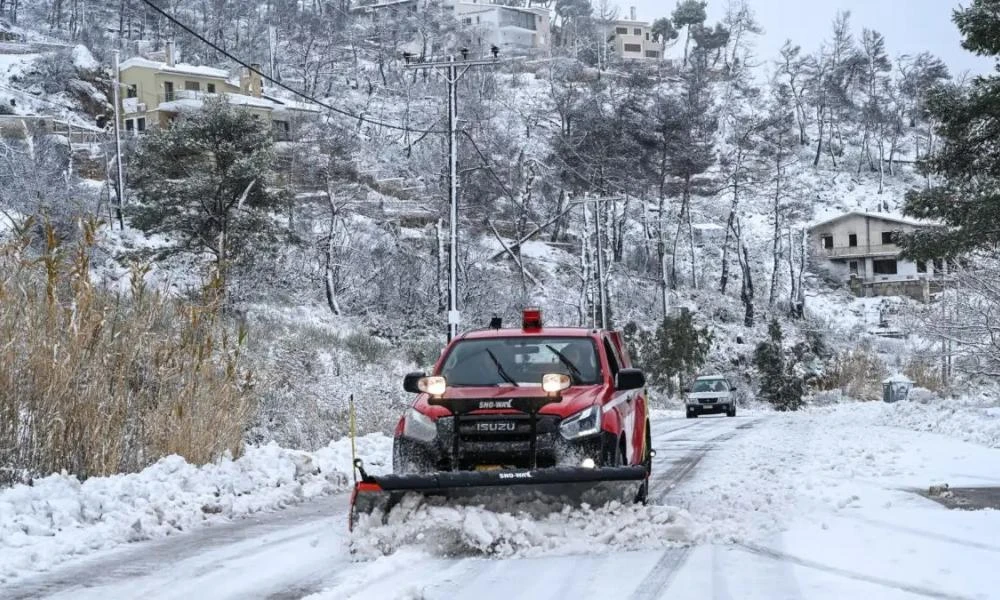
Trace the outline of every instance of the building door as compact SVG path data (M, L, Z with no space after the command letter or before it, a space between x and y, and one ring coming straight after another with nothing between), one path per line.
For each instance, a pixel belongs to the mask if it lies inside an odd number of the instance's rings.
M173 82L169 81L164 81L164 101L169 102L174 100L174 87Z

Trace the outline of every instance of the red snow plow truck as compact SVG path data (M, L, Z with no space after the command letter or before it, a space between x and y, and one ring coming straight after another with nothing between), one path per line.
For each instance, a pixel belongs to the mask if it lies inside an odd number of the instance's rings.
M412 373L405 376L403 388L417 396L398 422L394 435L392 475L368 475L360 458L354 463L359 475L352 497L350 521L352 528L359 516L381 510L383 516L407 494L488 505L501 509L526 500L540 500L556 506L587 504L597 507L610 501L645 502L653 457L644 372L633 367L620 331L579 328L552 328L543 326L540 309L526 309L519 329L506 328L495 318L488 329L460 334L445 348L431 374Z

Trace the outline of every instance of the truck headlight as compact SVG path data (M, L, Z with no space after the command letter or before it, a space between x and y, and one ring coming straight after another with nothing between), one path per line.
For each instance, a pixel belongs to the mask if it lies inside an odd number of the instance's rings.
M431 442L437 437L437 428L436 424L431 418L412 408L404 414L404 421L403 436L423 442Z
M585 409L562 421L560 425L560 433L565 439L570 440L576 439L598 433L601 429L601 409L599 405L594 405Z

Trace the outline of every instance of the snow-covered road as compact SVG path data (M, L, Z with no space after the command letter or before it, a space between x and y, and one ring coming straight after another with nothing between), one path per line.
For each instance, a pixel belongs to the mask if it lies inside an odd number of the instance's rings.
M318 600L357 598L418 599L602 598L653 599L1000 598L1000 518L998 511L950 511L912 491L933 484L1000 485L1000 451L942 436L874 425L872 413L847 407L790 415L759 414L689 420L661 414L654 421L654 505L556 515L538 523L512 517L498 519L472 509L450 513L412 512L403 525L376 527L349 536L346 531L346 494L327 496L277 512L195 530L176 536L124 546L65 563L46 573L13 581L0 591L2 598L144 599L303 598Z

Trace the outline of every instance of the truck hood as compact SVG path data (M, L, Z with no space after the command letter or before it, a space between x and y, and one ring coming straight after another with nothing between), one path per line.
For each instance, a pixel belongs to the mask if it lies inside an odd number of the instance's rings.
M574 386L562 392L562 398L560 402L548 405L542 408L539 414L558 416L564 418L572 415L598 402L603 398L609 397L607 386L603 384ZM517 387L510 386L490 387L449 387L443 398L458 400L466 399L473 400L501 400L519 398L538 398L546 396L540 386L523 386ZM420 394L413 404L413 408L434 419L452 415L445 407L433 406L427 403L428 394ZM473 414L524 414L512 409L475 410Z

